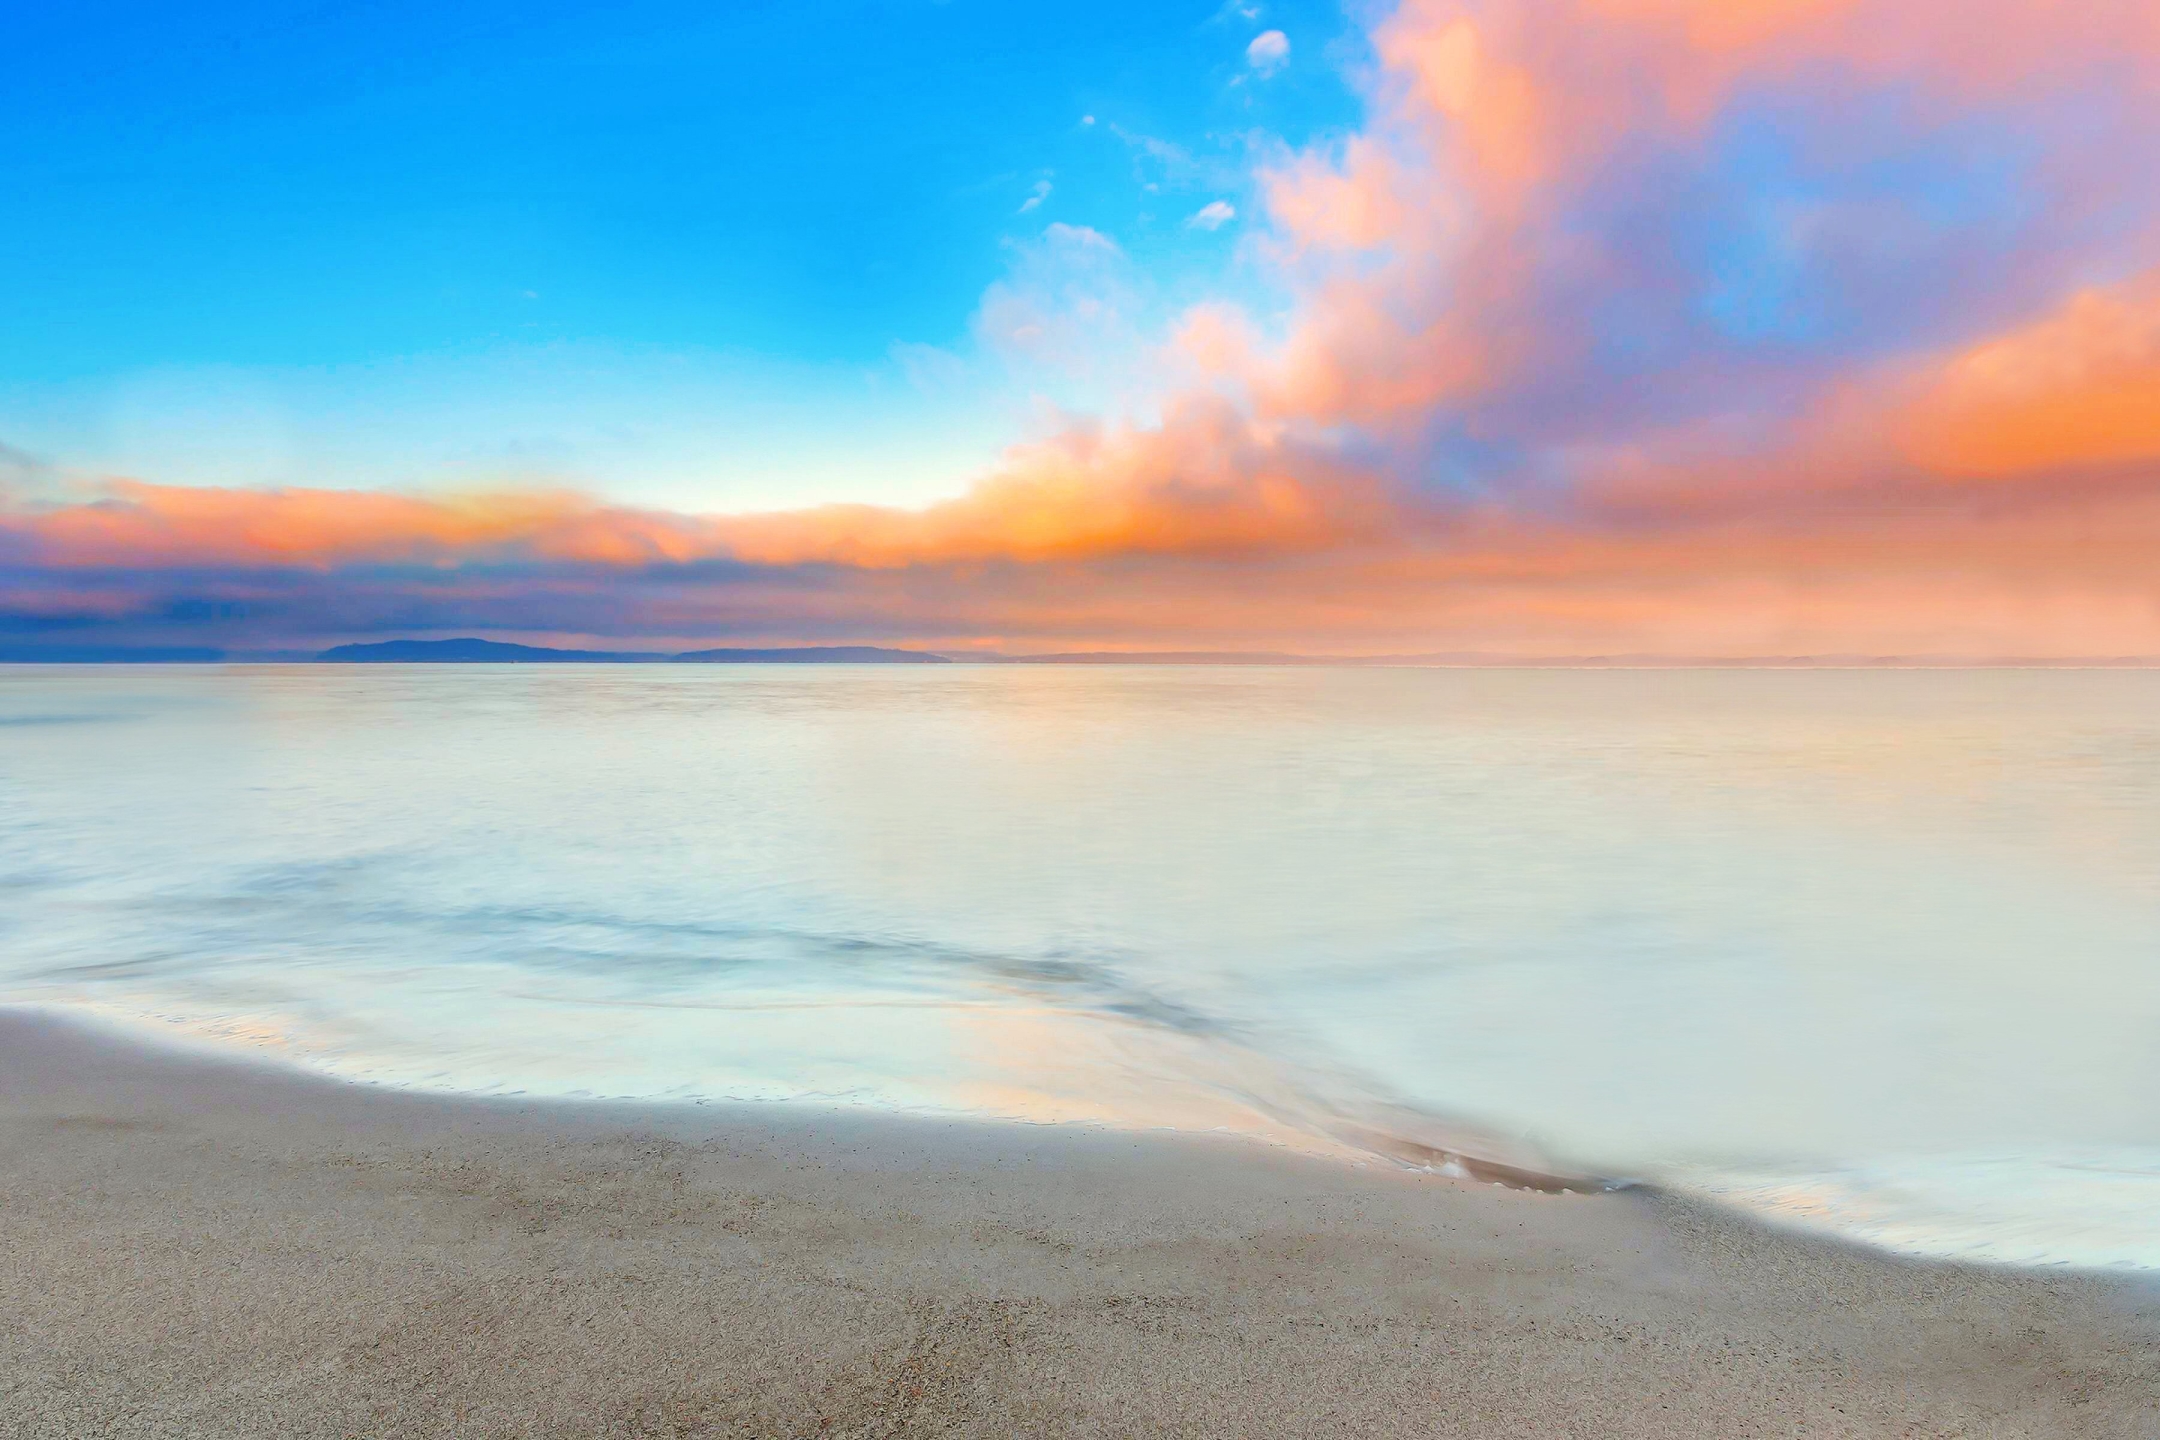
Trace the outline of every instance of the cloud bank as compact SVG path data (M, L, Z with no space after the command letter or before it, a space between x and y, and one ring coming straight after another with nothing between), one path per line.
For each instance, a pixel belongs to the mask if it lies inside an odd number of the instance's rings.
M2160 654L2160 35L2160 7L2125 0L1406 0L1373 26L1365 125L1330 145L1276 155L1254 179L1264 209L1247 244L1272 277L1277 304L1193 306L1149 358L1166 380L1141 417L1069 421L952 500L913 511L850 505L714 517L659 513L551 492L438 497L335 491L189 488L0 468L0 634L253 645L464 631L625 641L884 639L951 645L1585 653L2051 656ZM1006 291L987 297L984 323L1019 344L1086 344L1088 293L1024 315ZM1064 248L1101 249L1108 239L1061 226Z

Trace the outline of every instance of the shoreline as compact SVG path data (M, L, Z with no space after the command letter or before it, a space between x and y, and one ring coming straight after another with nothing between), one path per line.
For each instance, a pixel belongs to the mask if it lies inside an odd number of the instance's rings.
M1711 1212L1783 1235L1810 1237L1870 1255L2037 1275L2086 1275L2152 1286L2160 1294L2160 1265L2112 1259L2089 1262L2058 1256L2008 1258L1947 1245L1874 1238L1856 1225L1722 1195L1715 1184L1693 1186L1650 1171L1571 1165L1522 1138L1458 1117L1387 1106L1354 1118L1315 1109L1301 1121L1256 1108L1249 1113L1267 1128L1222 1124L1213 1126L987 1113L824 1096L610 1095L540 1090L475 1090L417 1080L375 1078L304 1060L267 1041L208 1033L202 1027L88 1003L0 1000L0 1014L84 1030L123 1048L143 1048L202 1063L259 1068L271 1076L456 1104L609 1116L627 1124L671 1116L818 1117L876 1124L982 1127L993 1134L1017 1128L1119 1136L1149 1136L1247 1145L1377 1174L1438 1177L1553 1195L1590 1195L1628 1191ZM1787 1184L1799 1172L1760 1172Z
M354 1084L277 1065L143 1044L42 1012L0 1010L0 1314L0 1430L12 1435L638 1435L1393 1434L2150 1436L2160 1424L2160 1288L2119 1274L2020 1271L1890 1257L1651 1191L1559 1196L1319 1160L1237 1138L953 1121L851 1111L447 1097Z
M1655 1181L1609 1176L1563 1166L1525 1141L1456 1117L1401 1110L1390 1115L1279 1122L1271 1129L1126 1123L1102 1119L1057 1119L977 1113L815 1097L631 1096L471 1090L355 1075L281 1054L269 1045L205 1034L199 1029L87 1004L0 1000L0 1021L10 1016L85 1031L119 1046L165 1052L178 1059L262 1069L271 1075L460 1104L585 1108L634 1116L706 1113L756 1115L777 1107L804 1115L851 1116L909 1124L981 1126L995 1131L1015 1126L1117 1135L1150 1135L1233 1141L1354 1168L1433 1174L1506 1188L1557 1194L1594 1194L1626 1189L1663 1190Z

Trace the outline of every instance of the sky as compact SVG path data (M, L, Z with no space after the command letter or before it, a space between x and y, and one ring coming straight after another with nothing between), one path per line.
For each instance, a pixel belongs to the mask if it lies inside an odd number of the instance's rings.
M958 650L1201 649L1518 656L1891 655L1986 658L2160 655L2160 8L2132 0L1520 0L1020 6L984 0L404 4L399 0L273 0L176 8L95 0L0 19L0 645L298 647L399 636L467 635L624 648L871 641Z

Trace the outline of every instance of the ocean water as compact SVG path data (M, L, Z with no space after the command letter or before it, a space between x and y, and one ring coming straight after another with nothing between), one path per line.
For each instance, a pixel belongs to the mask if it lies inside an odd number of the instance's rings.
M1902 1251L2031 1264L2160 1267L2160 672L1651 671L953 666L0 668L0 1002L70 1007L367 1081L495 1094L794 1100L1113 1126L1230 1129L1352 1160L1652 1181Z

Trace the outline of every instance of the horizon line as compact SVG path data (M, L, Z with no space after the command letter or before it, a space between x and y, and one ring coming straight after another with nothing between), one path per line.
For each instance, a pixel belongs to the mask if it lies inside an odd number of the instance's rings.
M1664 654L1637 652L1554 654L1456 651L1317 654L1303 652L1171 649L1020 652L847 642L783 646L708 646L684 650L602 650L565 646L541 646L463 636L434 640L401 638L375 642L352 642L326 647L211 647L0 645L0 665L253 665L347 663L471 664L720 663L759 664L934 662L991 665L1148 665L1576 669L2160 669L2160 655L2024 655L1812 653ZM379 657L363 652L431 650L479 646L481 654L439 659L427 654Z

